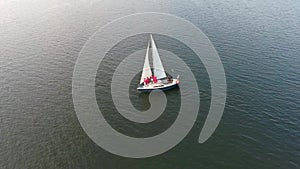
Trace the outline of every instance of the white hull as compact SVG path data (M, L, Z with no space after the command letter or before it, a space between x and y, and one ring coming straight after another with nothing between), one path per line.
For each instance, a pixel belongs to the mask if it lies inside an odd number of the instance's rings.
M149 92L153 90L167 90L178 86L179 82L179 80L177 79L172 79L172 82L166 83L168 82L159 81L156 83L151 82L151 83L147 85L143 85L138 87L137 90L142 91Z

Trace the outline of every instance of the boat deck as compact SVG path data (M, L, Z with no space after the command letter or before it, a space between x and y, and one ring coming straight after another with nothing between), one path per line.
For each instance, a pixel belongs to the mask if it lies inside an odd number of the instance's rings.
M140 91L145 91L160 90L167 90L178 86L179 82L179 80L177 79L172 79L172 82L169 83L165 83L161 81L159 81L156 83L151 82L151 83L147 85L139 86L137 89Z

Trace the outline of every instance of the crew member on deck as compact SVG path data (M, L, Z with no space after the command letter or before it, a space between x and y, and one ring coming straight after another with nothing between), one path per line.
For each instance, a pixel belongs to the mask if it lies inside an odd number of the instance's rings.
M153 76L153 82L155 83L159 82L158 81L156 76Z
M151 81L149 77L148 76L146 80L146 84L147 86L150 82Z

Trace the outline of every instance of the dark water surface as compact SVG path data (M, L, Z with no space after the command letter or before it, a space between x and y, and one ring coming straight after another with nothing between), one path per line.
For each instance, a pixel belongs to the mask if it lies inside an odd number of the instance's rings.
M285 169L300 168L300 16L300 0L277 1L267 0L266 1L254 0L196 1L177 0L167 1L134 1L130 0L108 1L83 1L60 0L47 2L18 0L16 1L0 1L0 148L0 168L18 168L22 169L41 168L99 168L103 169L126 168L130 169L139 168L159 169L234 168L244 169L249 168L281 168ZM157 46L181 56L187 56L182 58L193 70L199 86L201 104L198 118L192 130L182 142L168 152L151 158L139 159L124 158L108 153L95 144L85 133L81 127L75 113L72 100L72 76L75 63L81 48L91 35L102 26L116 18L133 13L146 11L164 12L180 16L198 26L210 39L218 52L224 66L228 86L227 101L223 117L216 131L210 139L203 144L198 144L197 140L209 109L210 101L210 84L206 70L200 61L189 48L170 38L156 35ZM99 70L96 85L97 102L106 102L98 107L103 109L104 115L116 130L137 137L145 137L155 135L167 129L177 117L180 89L166 93L170 100L167 111L157 120L147 125L137 125L123 119L116 113L110 100L109 81L101 81L101 78L110 78L114 68L121 60L112 60L108 56ZM127 48L122 51L112 49L110 55L130 54L127 47L140 49L146 46L145 36L139 35L124 40L117 49ZM134 89L139 77L135 77L131 85L130 92L131 101L138 110L148 109L147 95L139 95ZM106 77L100 77L101 73Z

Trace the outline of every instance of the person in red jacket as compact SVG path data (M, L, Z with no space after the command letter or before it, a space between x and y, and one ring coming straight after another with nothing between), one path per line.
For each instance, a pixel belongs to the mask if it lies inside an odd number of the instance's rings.
M146 80L147 82L148 85L151 81L151 80L148 76Z
M153 76L153 82L156 83L158 82L156 81L158 81L156 76Z

